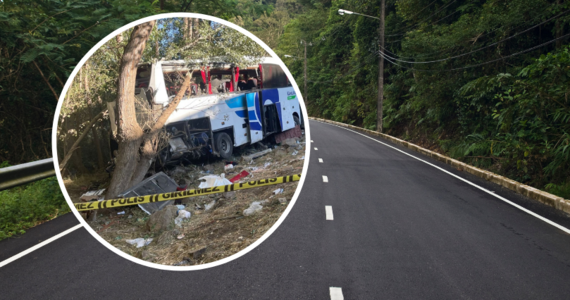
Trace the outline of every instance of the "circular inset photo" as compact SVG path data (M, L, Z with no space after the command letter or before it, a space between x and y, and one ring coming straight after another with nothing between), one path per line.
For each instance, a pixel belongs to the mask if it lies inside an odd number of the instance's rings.
M56 111L53 144L57 176L65 196L73 211L89 232L110 249L126 258L151 267L173 270L202 269L230 261L248 252L269 236L285 218L299 194L307 167L309 151L305 141L309 140L307 115L299 90L285 66L273 51L257 38L234 24L210 16L186 13L160 15L143 19L119 29L96 45L78 65L66 84Z

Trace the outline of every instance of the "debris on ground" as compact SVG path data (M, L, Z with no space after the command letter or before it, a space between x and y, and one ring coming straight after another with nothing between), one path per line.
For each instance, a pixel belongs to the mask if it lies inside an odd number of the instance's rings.
M119 196L125 198L139 196L158 194L176 191L178 187L177 183L163 172L159 172L145 179L138 184L121 193ZM166 201L146 203L137 205L148 214L153 214L158 211L159 211L164 207L173 203L173 200ZM175 173L181 173L181 171L175 171ZM175 170L180 170L180 168L176 168Z
M242 212L244 216L249 216L254 214L262 210L263 207L259 201L254 201L256 202L252 202L250 206Z
M206 211L210 211L214 206L216 204L216 200L212 200L211 202L205 205L204 210Z
M118 249L128 254L150 262L166 265L188 266L213 262L230 256L244 249L259 239L276 223L286 209L296 190L299 182L290 182L277 185L263 186L258 188L192 197L169 203L149 215L136 205L97 214L97 221L89 221L89 225L104 239ZM189 189L206 188L234 183L241 183L302 173L305 156L298 158L305 153L306 145L303 137L286 139L260 152L261 146L253 145L239 149L228 160L211 159L192 164L184 163L161 172L167 177L173 191L181 187ZM141 249L124 242L138 238L155 239ZM297 156L291 156L294 151L298 152ZM75 199L82 195L78 192ZM120 210L125 214L117 214ZM232 164L233 168L225 167Z
M270 148L247 156L244 156L243 159L244 161L249 162L251 163L254 159L258 158L267 154L270 152L272 152L272 149Z
M189 211L183 210L178 210L177 215L179 215L175 218L174 222L177 227L181 227L182 222L186 219L188 219L191 217L191 213Z
M89 191L84 194L79 199L85 202L94 201L104 200L104 191L107 189L101 189L99 190Z
M251 174L249 173L245 170L243 170L243 171L239 173L239 174L235 176L230 179L230 182L234 183L239 180L248 176L249 175Z
M223 173L222 172L221 176L213 175L205 176L198 179L201 180L206 180L200 184L198 188L208 188L212 187L228 185L232 183L229 180L225 179L225 174Z
M141 248L141 247L149 245L152 242L153 238L146 238L148 239L140 238L135 238L137 239L132 239L126 240L124 241L132 245L136 245L137 248Z

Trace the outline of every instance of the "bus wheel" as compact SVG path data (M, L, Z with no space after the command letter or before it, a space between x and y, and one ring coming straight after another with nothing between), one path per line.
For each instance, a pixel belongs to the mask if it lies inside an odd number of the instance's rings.
M216 149L221 157L225 159L229 159L231 157L233 150L233 146L232 141L230 137L227 133L223 132L215 134L215 143Z
M303 123L302 125L299 118L297 115L293 115L294 122L296 126L298 125L302 128L300 129L304 129Z

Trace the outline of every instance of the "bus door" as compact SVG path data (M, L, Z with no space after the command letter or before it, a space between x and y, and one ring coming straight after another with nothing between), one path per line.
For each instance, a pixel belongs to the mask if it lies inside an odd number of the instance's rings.
M262 117L264 128L264 136L267 136L271 134L281 132L282 125L281 121L282 121L281 103L279 101L279 95L276 89L270 89L268 90L264 90L260 92L262 101Z
M248 93L245 96L247 110L249 129L250 143L255 143L263 139L264 135L263 130L263 126L261 120L261 111L258 92Z

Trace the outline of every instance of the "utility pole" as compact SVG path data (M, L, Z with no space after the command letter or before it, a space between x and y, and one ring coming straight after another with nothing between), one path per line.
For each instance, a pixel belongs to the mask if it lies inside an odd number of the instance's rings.
M378 86L377 112L377 131L382 133L383 127L383 104L384 82L384 56L380 55L379 65ZM379 45L380 47L379 51L384 52L384 38L385 16L385 0L381 0L381 13L379 30Z
M384 47L384 38L385 16L385 0L381 0L381 14L380 18L350 11L342 9L338 10L339 15L357 15L376 19L380 21L380 25L378 29L379 41L379 47L380 57L379 64L378 87L377 112L377 131L382 133L383 125L382 118L383 120L383 103L384 81L384 59L383 55Z

